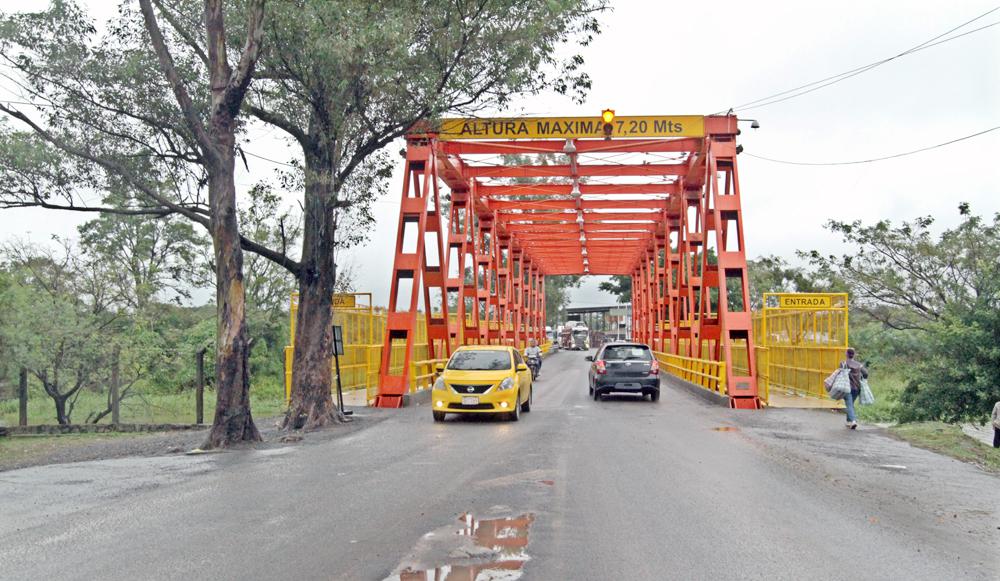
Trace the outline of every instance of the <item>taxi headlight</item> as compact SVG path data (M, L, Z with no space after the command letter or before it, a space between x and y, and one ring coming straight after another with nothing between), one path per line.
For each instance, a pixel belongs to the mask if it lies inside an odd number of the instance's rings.
M508 390L514 387L514 382L512 378L508 377L501 381L498 386L498 391L503 391Z
M433 386L434 391L435 390L444 390L445 388L445 384L443 378L444 377L438 377Z

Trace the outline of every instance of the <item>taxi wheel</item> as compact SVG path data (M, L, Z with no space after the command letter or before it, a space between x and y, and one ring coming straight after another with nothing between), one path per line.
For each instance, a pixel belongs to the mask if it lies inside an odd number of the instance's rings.
M433 411L433 418L435 422L442 422L445 420L446 414L445 412Z
M533 384L529 389L529 396L525 402L521 406L521 411L526 412L531 412L531 402L533 395Z
M521 405L515 404L512 411L508 413L508 421L519 421L520 417ZM519 392L514 399L516 403L519 399Z

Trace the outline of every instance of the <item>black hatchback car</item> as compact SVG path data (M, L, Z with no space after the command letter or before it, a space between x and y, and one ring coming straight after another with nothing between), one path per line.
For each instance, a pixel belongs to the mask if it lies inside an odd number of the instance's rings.
M589 373L589 393L598 401L605 395L613 392L636 394L649 397L651 401L658 401L660 393L659 365L648 345L637 343L610 343L603 346L595 356L586 356L587 360L592 362Z

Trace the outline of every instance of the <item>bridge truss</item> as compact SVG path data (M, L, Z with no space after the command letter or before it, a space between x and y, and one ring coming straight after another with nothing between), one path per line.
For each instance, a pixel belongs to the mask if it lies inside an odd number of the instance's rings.
M415 347L426 348L426 359L446 358L456 345L476 343L511 344L521 348L529 338L543 339L545 323L545 276L590 274L632 276L633 340L647 342L656 350L698 361L725 362L725 385L733 408L759 408L740 192L737 168L737 119L730 115L699 117L623 117L606 124L601 118L474 120L452 120L408 135L404 179L376 406L398 408L409 385ZM426 319L426 337L417 337L417 317Z

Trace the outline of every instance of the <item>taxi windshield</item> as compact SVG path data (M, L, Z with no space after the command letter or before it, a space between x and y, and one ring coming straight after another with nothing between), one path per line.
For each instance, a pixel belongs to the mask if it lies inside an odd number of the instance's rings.
M506 370L511 368L511 357L509 352L501 350L465 350L454 353L446 368L452 370L473 371L493 371Z

